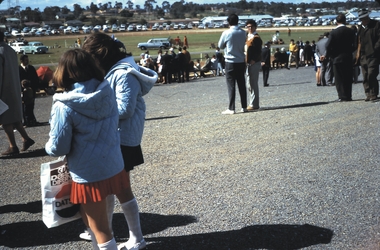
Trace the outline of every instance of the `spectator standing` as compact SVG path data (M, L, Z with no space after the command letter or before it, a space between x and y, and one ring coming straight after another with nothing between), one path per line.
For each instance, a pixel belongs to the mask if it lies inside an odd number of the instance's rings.
M81 205L81 213L83 221L94 238L93 249L117 249L116 242L112 234L107 215L107 195L117 194L119 198L125 196L126 182L127 173L123 169L123 160L120 150L120 141L118 127L118 112L114 94L107 81L103 80L103 72L88 53L81 49L67 50L61 57L52 80L58 86L65 89L64 93L54 95L50 121L49 139L45 146L46 152L52 156L66 156L70 166L70 174L73 180L71 190L70 203Z
M379 71L380 49L380 23L377 21L369 18L369 13L367 9L362 9L359 13L359 17L361 24L358 29L358 34L357 34L359 42L358 49L357 61L360 62L361 67L363 76L363 85L366 97L364 101L375 101L378 99L379 91L379 84L377 78Z
M314 54L312 50L312 48L309 41L307 41L305 42L304 51L304 55L305 67L307 67L312 64L312 58Z
M328 40L329 32L325 32L323 36L316 44L316 49L315 53L317 57L316 58L316 59L320 65L320 80L317 81L317 86L324 86L328 85L326 80L327 77L332 69L332 63L330 63L330 59L326 57L326 44Z
M21 151L25 151L35 143L28 135L22 124L22 113L21 86L19 77L17 57L16 53L9 45L4 42L4 33L0 31L0 79L4 79L0 83L0 99L10 108L0 115L0 122L6 134L9 144L8 149L2 152L1 155L14 155L19 154L19 150L17 146L14 131L15 128L20 134L22 138L23 144Z
M175 43L177 47L181 46L181 40L178 35L175 39Z
M353 30L345 26L346 22L346 16L343 14L339 14L336 18L337 27L331 31L328 39L326 45L326 58L332 58L336 89L337 89L339 99L337 101L341 102L344 101L352 101L352 74L350 74L352 71L352 66L353 58L352 54L355 49L354 47L355 41L355 34Z
M22 91L22 95L23 111L24 121L30 120L29 119L29 117L33 115L33 112L32 107L34 107L34 100L35 102L33 91L30 85L31 85L29 80L25 80L25 79L21 81Z
M77 45L80 49L81 47L81 40L78 36L77 41Z
M296 68L298 69L298 65L299 55L298 56L299 49L297 45L294 41L294 39L292 39L290 40L289 49L289 56L288 65L288 69L290 69L292 60L294 58L296 64Z
M247 80L249 84L250 100L248 107L247 105L247 110L250 111L256 110L260 108L259 101L259 85L258 87L259 72L261 67L262 57L262 40L256 30L257 28L257 24L252 18L246 22L247 36L245 48L246 52L247 72Z
M21 64L19 66L19 77L21 81L24 80L29 80L31 84L31 88L33 89L33 96L34 100L36 98L36 94L39 90L39 79L36 70L33 66L29 64L29 59L27 55L22 55L21 54L20 59ZM24 125L27 126L34 126L39 124L36 119L34 113L34 102L32 103L30 107L30 112L31 112L27 121L24 121Z
M187 65L186 56L182 53L182 49L180 46L178 49L178 52L176 56L176 61L178 66L177 75L178 83L184 83L185 81L185 73Z
M314 62L315 57L314 56L316 49L316 44L315 40L312 40L311 44L312 52L312 59L313 61L312 62L315 66L315 60Z
M191 69L192 71L193 65L190 65L191 60L191 56L189 52L188 51L186 46L185 45L182 49L182 53L184 54L186 59L185 74L186 81L189 81L189 73Z
M353 72L352 79L353 77L353 82L355 85L358 81L359 72L360 72L359 66L356 62L357 49L358 45L357 42L358 42L356 38L355 42L356 42L355 46L356 50L353 53ZM351 25L350 29L351 28L354 32L356 36L357 34L357 30L358 30L356 25Z
M171 84L172 82L172 75L171 68L172 56L168 54L170 53L167 51L165 51L161 58L162 68L162 75L164 78L164 84Z
M189 48L187 36L184 36L183 43L183 47Z
M275 69L279 68L280 65L282 68L281 64L281 55L280 48L276 48L275 51L274 56L274 60L272 62L272 68L277 68Z
M269 86L268 81L271 65L270 59L271 57L270 47L271 45L269 41L267 41L262 49L261 56L261 66L263 74L263 86L265 87Z
M223 64L224 58L223 54L220 52L220 48L218 47L216 47L216 51L215 54L217 62L217 70L216 74L217 76L224 75L225 75L224 72L222 64Z
M119 249L143 249L146 245L141 229L138 204L136 199L132 191L130 180L130 172L137 166L145 162L144 161L141 144L143 134L146 111L145 102L143 98L151 89L156 82L158 77L155 71L142 67L138 66L135 62L131 54L126 52L124 45L120 42L103 33L98 33L89 37L83 49L89 52L95 59L106 73L105 78L115 92L119 116L118 129L120 132L120 146L124 162L124 169L127 174L126 178L128 185L126 191L127 195L125 200L121 201L121 206L129 228L129 240L121 245ZM114 195L107 199L109 221L111 222L114 208Z
M246 32L238 26L239 17L235 14L230 14L227 19L229 25L229 29L223 32L219 40L218 45L219 49L225 49L225 70L229 99L229 104L228 109L222 112L222 114L235 114L235 99L236 91L235 84L237 83L239 91L241 101L242 111L245 112L247 111L247 103L245 81L245 76L244 74L246 69L245 60L244 49L246 38Z

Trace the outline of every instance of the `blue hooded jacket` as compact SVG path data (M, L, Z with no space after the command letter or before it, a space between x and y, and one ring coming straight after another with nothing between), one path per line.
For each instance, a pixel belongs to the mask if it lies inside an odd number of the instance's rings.
M154 71L137 65L132 57L126 57L119 61L110 69L105 78L110 84L111 88L115 91L119 114L119 127L121 139L121 145L134 147L140 145L141 143L144 127L146 106L144 101L143 96L149 92L156 82L158 77L157 73Z
M45 144L45 149L48 154L54 156L61 156L66 155L71 176L76 183L88 183L95 182L107 179L123 171L124 166L120 148L120 138L118 130L118 111L114 93L105 79L103 82L93 79L86 82L79 83L75 83L72 90L70 91L54 95L50 121L51 129L49 135L49 141Z

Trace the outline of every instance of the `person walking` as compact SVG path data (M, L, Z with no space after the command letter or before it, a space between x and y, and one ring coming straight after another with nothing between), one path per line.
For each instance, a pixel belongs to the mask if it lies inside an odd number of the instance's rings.
M0 114L0 121L9 143L8 149L2 152L1 155L10 156L19 154L19 149L17 145L14 133L14 128L21 134L23 145L20 151L25 151L31 147L35 143L34 140L29 137L22 124L22 115L23 117L21 94L21 87L18 69L18 62L16 53L9 45L4 42L4 33L0 31L0 79L4 79L0 83L0 100L6 104L9 108L4 113Z
M242 111L247 113L247 93L245 85L245 72L246 68L245 61L244 49L246 38L246 32L238 26L239 17L235 14L230 14L227 19L229 25L229 29L223 32L220 38L218 43L218 47L225 50L225 72L228 91L229 99L229 104L228 109L222 112L222 114L235 114L235 101L236 89L235 84L237 84L239 91L241 101Z
M263 74L263 85L264 87L268 87L269 86L268 81L271 65L271 60L270 62L271 56L270 47L271 45L269 41L267 41L262 49L261 56L261 66Z
M132 191L130 180L130 172L137 166L145 162L144 161L141 144L144 128L145 116L146 108L143 96L149 92L156 82L158 77L156 72L147 68L141 67L136 64L132 55L126 52L124 45L120 42L103 33L97 33L87 38L86 42L83 46L84 50L88 51L99 64L106 74L105 78L115 92L119 115L120 146L124 162L124 167L126 174L126 180L128 184L126 191L127 195L126 201L120 203L127 222L129 230L129 240L119 246L119 249L137 250L145 248L146 244L142 234L139 216L139 210L137 201ZM111 222L114 208L114 196L110 196L107 200L109 221Z
M326 43L326 58L332 58L334 75L335 79L335 83L338 94L338 102L347 101L352 101L352 74L351 76L352 68L352 54L355 49L354 45L355 43L355 34L353 30L345 26L346 22L346 16L343 14L339 14L336 18L337 27L332 30Z
M36 97L36 94L39 90L39 79L36 70L34 66L30 65L28 56L26 55L22 55L20 56L19 75L20 81L25 80L29 80L30 82L31 87L33 91L33 99L37 98ZM30 113L28 117L28 120L24 120L24 125L27 126L34 126L39 124L36 119L35 115L34 114L34 101L30 106Z
M364 91L366 96L365 101L375 101L378 99L379 91L379 84L377 78L379 73L380 53L380 23L377 21L369 18L369 13L367 9L362 9L359 13L359 18L361 22L361 25L359 25L357 36L358 36L358 48L357 46L358 53L356 57L357 58L356 62L360 62L363 78L363 83Z
M123 169L123 160L120 148L120 140L118 128L118 111L114 93L107 81L103 79L104 73L95 62L90 54L80 49L73 49L65 52L61 57L53 77L53 82L66 91L54 95L51 113L49 139L45 146L45 151L52 156L66 156L69 167L69 171L73 181L71 188L70 202L74 204L80 204L82 219L95 240L93 244L93 249L117 250L117 245L110 228L107 213L107 196L117 194L121 202L126 199L127 179L127 174Z
M260 108L259 101L259 88L258 84L259 76L259 72L261 67L262 57L262 41L259 35L256 30L257 28L257 24L252 18L246 22L247 36L245 48L246 52L247 72L247 81L249 84L248 89L250 93L250 101L248 107L247 105L247 110L250 111L256 110Z

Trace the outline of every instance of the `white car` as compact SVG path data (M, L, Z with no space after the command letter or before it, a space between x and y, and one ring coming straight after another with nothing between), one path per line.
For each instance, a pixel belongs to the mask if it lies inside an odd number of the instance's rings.
M126 31L126 25L124 24L120 24L119 29L119 31L123 31L121 32Z

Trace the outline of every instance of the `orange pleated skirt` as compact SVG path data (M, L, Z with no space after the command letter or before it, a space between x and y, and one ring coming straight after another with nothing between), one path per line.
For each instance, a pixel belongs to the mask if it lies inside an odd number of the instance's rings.
M108 195L115 194L119 194L129 186L127 172L123 169L121 172L110 178L101 181L90 183L80 183L72 182L70 201L74 204L84 204L94 202L98 202L105 199Z

